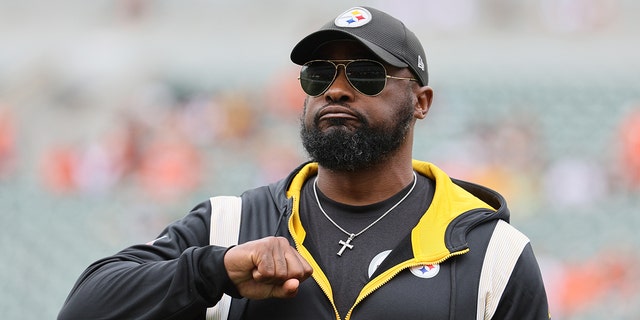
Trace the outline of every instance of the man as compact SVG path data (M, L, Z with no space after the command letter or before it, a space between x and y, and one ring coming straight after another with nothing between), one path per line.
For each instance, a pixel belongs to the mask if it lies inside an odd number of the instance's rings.
M491 189L452 179L432 164L411 159L415 120L425 118L432 102L424 51L416 36L398 20L373 8L359 7L348 10L297 44L290 55L293 62L302 65L299 82L307 95L301 120L301 141L314 162L305 163L280 182L244 192L234 207L228 198L214 198L197 206L184 218L168 226L153 243L131 247L92 264L77 281L58 318L63 319L125 318L146 319L205 319L207 307L211 318L235 319L549 319L545 288L528 239L508 224L509 213L503 198ZM211 246L220 235L229 235L238 245ZM230 306L222 299L223 293L233 297ZM239 220L230 217L239 212Z

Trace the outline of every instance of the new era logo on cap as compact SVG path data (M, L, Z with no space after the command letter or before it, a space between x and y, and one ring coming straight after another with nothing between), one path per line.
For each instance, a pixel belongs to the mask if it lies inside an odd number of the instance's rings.
M341 27L349 27L353 28L362 26L370 22L372 17L371 13L367 10L363 8L359 7L355 7L346 11L337 17L334 22L336 26Z

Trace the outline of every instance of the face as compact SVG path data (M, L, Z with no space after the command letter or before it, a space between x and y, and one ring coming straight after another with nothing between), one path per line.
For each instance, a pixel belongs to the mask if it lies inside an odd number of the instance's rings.
M344 74L344 67L339 67L338 74L331 86L321 95L314 97L308 96L305 101L301 124L301 136L303 145L311 158L325 168L337 171L352 171L369 168L394 156L402 148L413 142L408 138L416 118L418 99L413 88L419 87L416 83L405 80L389 79L383 91L375 96L368 96L359 92L350 85ZM317 59L336 60L361 59L379 60L362 46L352 41L331 42L318 50ZM385 65L389 75L404 77L412 77L411 73L405 69L400 69Z

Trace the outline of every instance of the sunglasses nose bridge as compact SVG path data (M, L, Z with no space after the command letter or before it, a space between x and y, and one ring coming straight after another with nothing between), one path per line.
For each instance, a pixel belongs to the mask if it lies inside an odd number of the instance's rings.
M347 65L350 63L336 63L332 61L330 61L334 66L335 67L335 71L334 76L331 82L327 88L327 90L331 88L333 86L338 82L340 81L344 81L347 85L353 87L350 80L348 79L347 72ZM341 72L340 67L342 67L343 71ZM342 75L342 80L341 77L341 73Z
M334 81L339 77L341 72L340 70L341 68L339 67L342 67L344 76L347 77L347 69L346 71L347 65L349 63L338 63L332 62L335 68Z

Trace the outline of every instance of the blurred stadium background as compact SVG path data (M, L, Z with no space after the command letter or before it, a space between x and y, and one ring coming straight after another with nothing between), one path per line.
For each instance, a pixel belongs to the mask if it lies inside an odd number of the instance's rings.
M77 277L89 263L131 244L152 241L165 224L186 214L195 204L213 195L232 194L278 179L306 158L298 143L298 118L303 99L296 78L298 69L288 59L290 49L303 36L356 3L352 1L191 1L105 0L23 1L0 0L0 277L0 318L5 319L53 319ZM486 184L505 194L511 205L512 223L529 235L542 267L555 319L639 319L640 199L640 2L629 0L407 0L385 1L362 1L401 17L423 41L436 97L429 117L420 123L414 157L437 163L453 176Z

